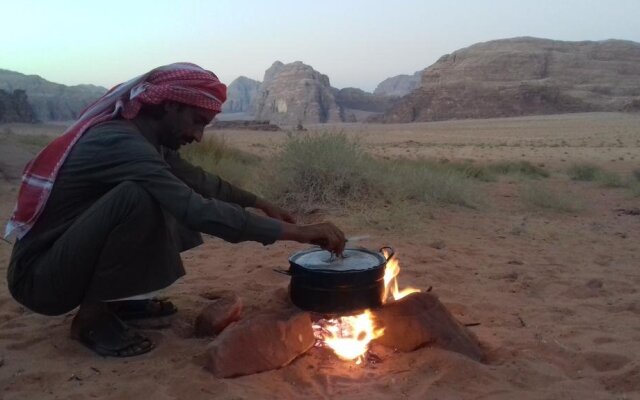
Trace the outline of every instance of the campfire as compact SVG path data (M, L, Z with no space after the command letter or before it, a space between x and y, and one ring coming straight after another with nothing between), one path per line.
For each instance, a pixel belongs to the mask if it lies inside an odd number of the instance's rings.
M362 363L368 351L370 342L384 334L384 329L376 326L376 322L369 309L360 314L351 316L342 316L331 319L321 319L313 324L314 335L316 339L316 346L330 348L340 359L353 361L358 365ZM385 289L382 303L389 303L400 299L412 293L419 292L419 289L411 288L399 289L398 277L400 270L399 263L395 255L388 260L385 268L384 281ZM389 257L388 250L383 250L385 258Z
M376 339L376 345L402 352L414 351L427 345L460 353L476 361L483 360L483 352L473 334L460 324L432 292L408 288L400 290L398 280L399 264L391 249L383 255L366 250L352 249L349 255L332 266L331 274L325 272L324 265L327 255L316 248L308 251L297 253L290 259L291 268L286 274L292 276L287 297L296 308L287 305L279 312L265 313L246 318L240 318L241 306L239 299L217 300L204 309L197 326L206 328L203 333L209 335L213 332L217 335L207 347L207 368L217 377L225 378L251 374L283 367L315 346L331 349L338 357L351 363L367 365L384 359L369 350L371 341ZM354 272L350 269L364 260L367 267ZM365 310L355 316L350 310ZM344 267L341 272L335 273L336 268ZM321 315L332 316L317 320ZM227 327L222 326L238 320Z

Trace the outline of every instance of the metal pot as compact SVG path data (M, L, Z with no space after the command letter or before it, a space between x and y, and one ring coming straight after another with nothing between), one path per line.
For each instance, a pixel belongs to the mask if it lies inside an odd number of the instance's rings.
M386 263L394 255L394 250L389 247L382 247L380 253L360 248L345 248L342 257L337 257L329 252L318 248L307 249L294 254L289 258L290 270L274 270L290 276L289 294L292 302L301 309L326 314L343 314L353 312L367 308L374 308L382 305L384 293L384 278ZM381 253L384 248L390 251L387 258Z

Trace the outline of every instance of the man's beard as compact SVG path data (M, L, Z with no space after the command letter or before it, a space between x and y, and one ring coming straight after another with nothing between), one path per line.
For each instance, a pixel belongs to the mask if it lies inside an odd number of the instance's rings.
M181 147L182 143L182 139L180 134L178 130L174 128L164 137L162 143L161 143L163 146L173 150L177 150Z

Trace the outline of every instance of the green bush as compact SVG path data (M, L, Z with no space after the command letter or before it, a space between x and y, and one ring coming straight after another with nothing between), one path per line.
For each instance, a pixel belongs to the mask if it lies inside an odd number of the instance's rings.
M299 206L305 204L322 204L341 205L368 197L376 186L369 171L373 161L362 149L358 142L350 139L343 133L290 133L270 166L265 172L266 176L262 180L262 191L270 197L288 205Z

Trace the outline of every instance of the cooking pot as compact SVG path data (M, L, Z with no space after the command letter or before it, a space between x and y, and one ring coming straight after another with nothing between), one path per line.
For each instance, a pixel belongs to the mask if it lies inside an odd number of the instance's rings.
M334 255L328 251L317 248L307 249L293 254L289 259L289 270L274 270L291 277L289 288L290 299L295 305L304 310L326 314L344 314L368 308L375 308L382 305L385 287L384 282L385 269L387 261L393 257L394 251L391 247L384 247L377 252L361 248L346 248L341 256ZM387 248L389 256L385 257L381 252Z

